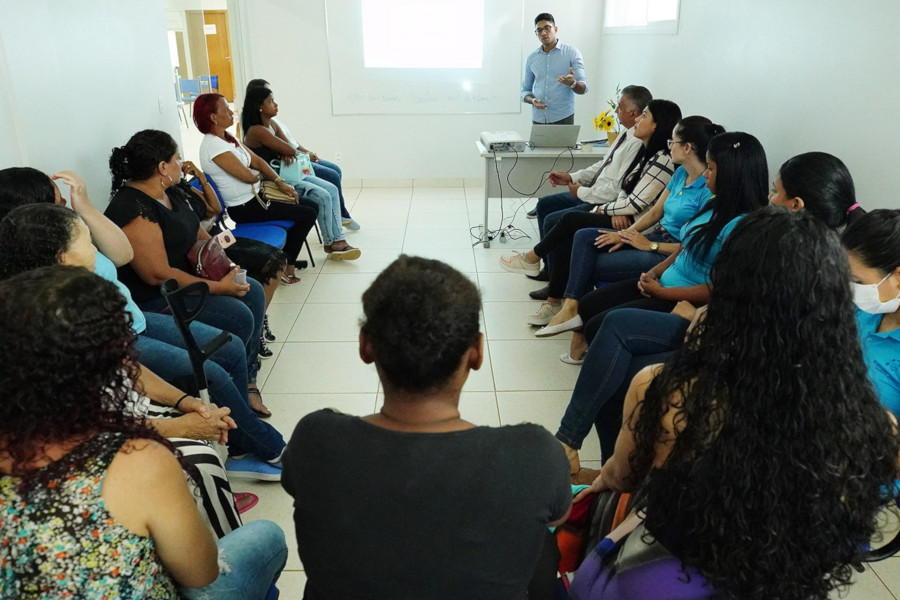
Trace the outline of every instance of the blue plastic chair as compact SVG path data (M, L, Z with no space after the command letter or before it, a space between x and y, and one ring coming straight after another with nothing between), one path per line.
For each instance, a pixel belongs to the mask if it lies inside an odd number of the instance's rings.
M182 105L189 104L191 112L192 110L193 103L200 94L200 81L197 79L188 79L178 78L178 90L180 94L180 98Z
M211 79L209 75L199 75L198 78L200 93L208 93L212 92Z
M274 220L265 222L236 224L232 232L236 237L252 239L266 243L280 249L284 246L288 229L296 225L293 221L286 220ZM221 211L217 216L217 221L224 228L223 220L226 214L226 207L219 191L212 177L207 174L206 176L219 202ZM308 241L304 240L309 258L310 266L315 267L315 262ZM203 194L202 186L196 177L189 184Z

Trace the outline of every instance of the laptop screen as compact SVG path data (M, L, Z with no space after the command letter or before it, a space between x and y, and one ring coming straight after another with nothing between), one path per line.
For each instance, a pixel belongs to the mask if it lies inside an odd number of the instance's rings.
M530 143L533 148L569 148L573 147L577 144L580 125L561 125L533 124L530 139Z

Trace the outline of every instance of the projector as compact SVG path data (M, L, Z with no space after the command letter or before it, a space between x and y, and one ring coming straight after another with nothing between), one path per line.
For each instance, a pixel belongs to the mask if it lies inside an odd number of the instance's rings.
M493 132L482 132L481 137L482 145L489 151L509 151L524 152L526 143L523 137L517 133L512 131L495 131Z

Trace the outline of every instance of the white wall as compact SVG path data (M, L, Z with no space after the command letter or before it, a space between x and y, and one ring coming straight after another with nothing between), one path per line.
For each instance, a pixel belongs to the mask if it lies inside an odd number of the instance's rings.
M895 0L868 0L861 2L833 0L682 0L679 34L672 36L604 36L600 47L604 67L593 78L607 89L618 81L642 82L658 97L671 99L680 105L684 114L702 114L732 130L743 130L758 137L766 149L772 177L783 162L795 154L815 150L831 152L846 162L855 180L859 200L865 208L887 207L900 209L900 199L888 181L893 168L893 144L900 139L900 120L895 109L900 103L900 78L898 74L900 3Z
M585 57L592 91L576 103L576 117L584 133L590 132L591 121L619 82L646 84L656 96L676 100L686 114L704 114L729 128L755 133L767 148L772 174L787 157L808 150L829 150L844 159L853 174L864 207L900 207L885 175L892 169L892 141L900 138L900 121L893 110L900 100L900 80L895 63L900 53L900 40L893 29L900 20L900 1L874 0L855 5L839 0L682 0L680 32L674 36L601 36L601 3L597 0L556 0L551 6L560 27L560 38L579 47ZM77 3L48 0L0 0L0 167L28 164L49 172L69 167L84 174L95 201L105 205L108 189L107 159L110 150L141 128L154 127L179 135L165 33L163 0L83 0ZM483 170L472 141L484 130L512 129L527 133L530 114L390 117L331 116L324 0L230 0L228 7L239 6L240 27L232 27L232 37L243 38L244 55L234 62L238 81L260 76L272 81L286 120L304 143L329 158L342 151L347 177L355 179L478 178ZM525 0L525 31L521 39L511 41L510 48L525 55L538 45L529 26L534 15L548 7L545 1Z
M0 130L4 133L0 148L0 168L11 166L31 166L49 173L65 169L75 170L85 178L93 202L102 208L107 204L110 184L108 158L112 147L124 144L133 133L146 128L162 129L180 138L172 77L170 71L162 1L158 0L81 0L77 3L48 0L0 0Z
M848 163L865 206L900 206L883 173L892 158L892 141L900 138L900 120L893 109L900 101L900 79L895 61L900 54L900 39L895 30L900 20L900 1L872 0L856 4L842 0L682 0L680 29L678 35L603 36L601 0L525 1L526 28L521 40L511 40L510 49L527 55L537 45L529 24L536 13L549 8L557 17L561 39L582 49L592 89L576 103L576 116L584 137L592 131L591 121L618 84L645 84L656 96L678 101L685 114L703 114L733 130L744 130L758 136L766 147L773 175L782 162L796 153L812 150L830 151ZM515 115L414 116L402 117L331 116L324 0L307 0L300 6L291 0L242 0L240 17L244 20L246 78L261 77L271 80L286 121L308 146L329 158L342 151L348 178L478 178L482 171L472 143L482 130L515 129L526 135L530 127L528 111ZM295 42L287 52L286 38Z
M473 143L484 130L516 130L527 137L530 130L530 107L517 114L473 115L332 116L324 0L307 0L301 3L291 0L241 0L240 9L244 38L244 62L247 79L264 78L271 82L284 119L300 142L329 159L341 151L346 177L355 179L404 178L477 178L484 170ZM525 56L539 46L532 27L534 16L549 8L557 20L560 39L579 48L585 56L590 70L598 53L600 14L595 7L598 0L525 0L525 27L521 39L510 40L509 49ZM598 89L589 76L592 92L576 101L576 116L584 134L593 134L591 119L610 92ZM521 6L521 0L493 0ZM465 27L466 15L460 14L457 25ZM518 86L509 92L518 96Z

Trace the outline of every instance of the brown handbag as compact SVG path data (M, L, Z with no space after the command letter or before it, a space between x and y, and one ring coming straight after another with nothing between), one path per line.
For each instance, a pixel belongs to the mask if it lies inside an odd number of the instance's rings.
M269 181L263 181L260 186L259 194L265 202L266 206L270 202L279 202L289 204L298 204L298 198L281 190L275 182Z
M193 274L199 277L213 281L218 281L228 274L235 265L227 255L215 235L214 236L206 240L197 240L187 254L187 259L193 270Z

